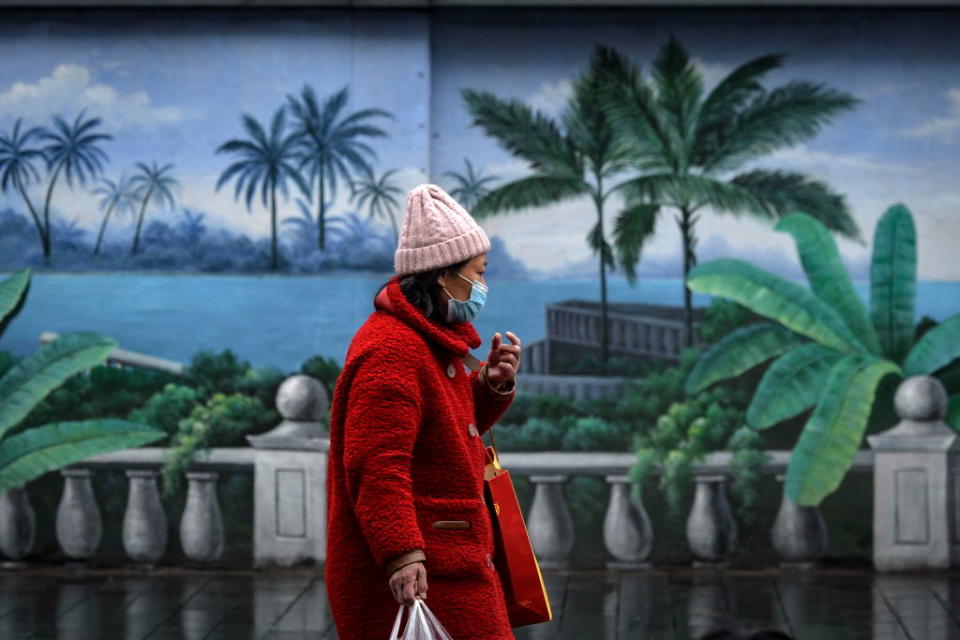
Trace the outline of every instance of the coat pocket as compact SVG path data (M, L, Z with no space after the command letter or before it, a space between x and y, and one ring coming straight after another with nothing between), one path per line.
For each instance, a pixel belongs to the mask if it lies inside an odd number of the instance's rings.
M479 574L486 568L492 535L487 507L481 498L455 498L424 496L415 496L414 500L419 526L425 543L426 565L429 574L444 576L462 576Z

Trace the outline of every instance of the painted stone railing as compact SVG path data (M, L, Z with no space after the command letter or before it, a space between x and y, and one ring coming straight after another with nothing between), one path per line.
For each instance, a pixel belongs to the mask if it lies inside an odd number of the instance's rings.
M300 374L286 378L277 391L276 404L283 421L268 433L248 437L251 447L213 448L199 454L185 472L188 485L186 503L179 522L180 545L187 560L199 564L214 564L222 555L224 536L217 486L221 471L253 473L254 481L253 563L257 566L288 566L303 562L322 562L325 554L325 476L329 439L323 436L322 416L327 412L327 392L316 379ZM56 514L56 537L61 550L73 563L85 563L94 558L102 535L102 520L92 485L92 474L103 469L123 469L128 479L128 492L123 521L122 540L126 555L136 564L149 567L161 561L167 549L167 516L159 499L158 478L169 449L158 447L144 447L93 456L60 471L65 483ZM21 487L0 495L0 552L9 559L5 566L19 567L34 547L35 516L25 489Z
M213 448L187 470L188 498L180 523L180 543L187 558L194 562L213 563L223 550L223 535L216 489L218 473L227 469L254 473L254 565L265 566L324 561L327 438L323 438L319 418L326 410L326 394L317 380L297 374L282 383L276 401L284 422L265 435L249 437L252 448ZM874 451L858 451L851 472L874 472L874 562L879 569L947 568L958 564L960 550L960 437L942 422L947 407L945 390L934 378L916 377L902 383L894 399L902 422L887 432L869 437ZM545 569L567 567L574 542L573 517L564 494L564 485L572 476L602 476L610 487L602 534L611 569L648 567L655 530L641 499L633 500L628 472L636 457L630 453L596 452L504 452L500 460L513 476L526 476L536 488L525 522L538 558ZM133 562L149 566L161 560L166 546L166 518L159 501L156 479L166 451L161 448L142 448L93 457L62 471L65 484L57 515L57 538L66 556L80 562L94 557L102 528L90 476L99 468L124 468L130 483L123 527L124 549ZM694 497L686 522L686 539L695 564L724 565L736 549L737 529L726 494L732 454L718 451L693 467ZM785 565L811 566L827 551L827 528L817 507L799 507L784 496L771 528L771 541ZM0 551L15 562L29 554L33 539L33 513L25 492L18 488L0 497ZM790 452L770 451L761 472L783 480Z

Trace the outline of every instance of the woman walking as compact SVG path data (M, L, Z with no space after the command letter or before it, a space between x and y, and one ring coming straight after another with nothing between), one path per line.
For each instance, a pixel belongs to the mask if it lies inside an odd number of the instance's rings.
M484 446L480 438L504 413L514 398L522 343L508 331L509 345L494 333L486 362L479 362L468 353L483 343L471 322L483 306L487 291L484 275L490 240L468 212L440 187L426 183L408 193L406 213L395 255L395 275L378 291L371 314L354 335L334 391L331 412L327 486L327 543L325 580L336 629L341 640L387 640L400 604L422 597L455 640L513 640L502 586L493 564L493 525L483 494Z

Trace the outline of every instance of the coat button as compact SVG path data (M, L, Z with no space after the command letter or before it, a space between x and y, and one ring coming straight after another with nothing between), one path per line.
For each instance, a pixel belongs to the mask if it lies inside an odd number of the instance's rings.
M453 378L456 376L456 368L454 364L450 363L447 369L447 373L448 377Z
M468 426L468 432L470 436L474 436L475 437L479 435L476 425L474 423L470 423Z

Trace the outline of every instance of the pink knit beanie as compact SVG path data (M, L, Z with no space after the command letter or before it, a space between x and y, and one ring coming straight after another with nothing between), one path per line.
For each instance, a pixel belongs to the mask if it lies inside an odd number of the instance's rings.
M451 265L489 251L491 244L485 232L459 203L439 186L432 184L421 184L409 192L404 220L394 258L396 274L403 275Z

